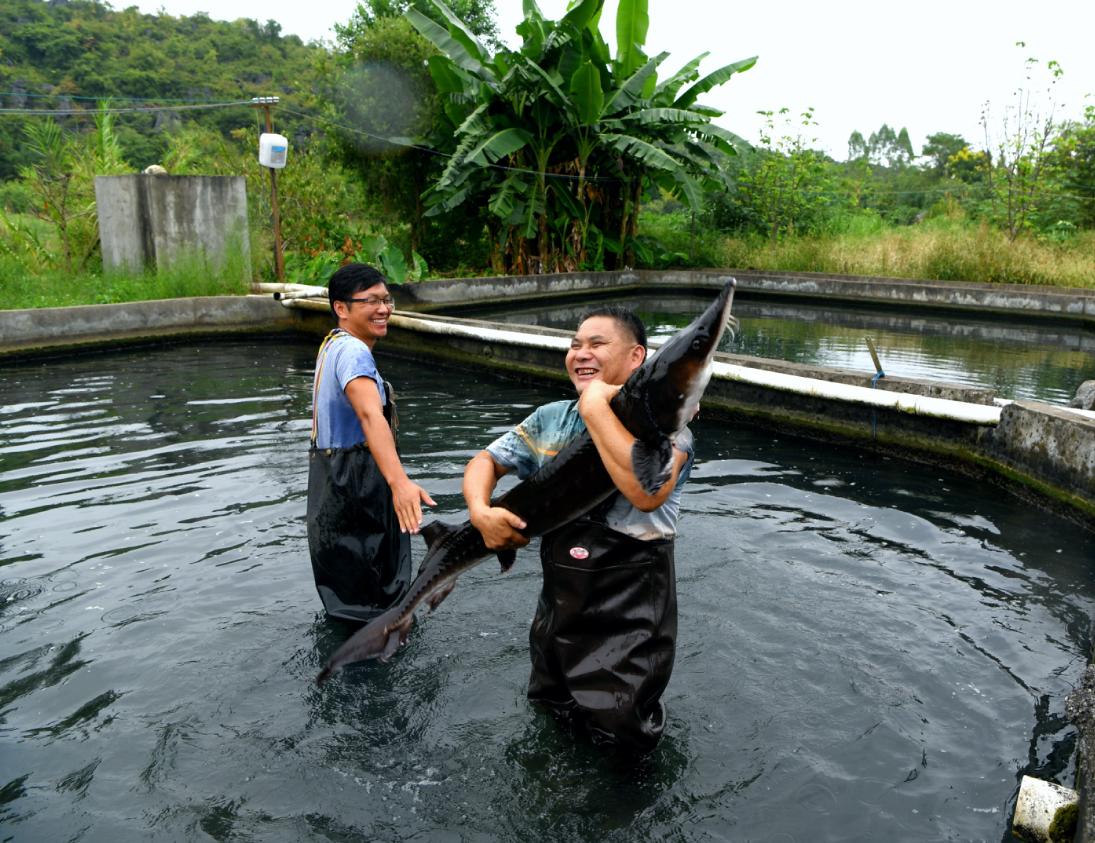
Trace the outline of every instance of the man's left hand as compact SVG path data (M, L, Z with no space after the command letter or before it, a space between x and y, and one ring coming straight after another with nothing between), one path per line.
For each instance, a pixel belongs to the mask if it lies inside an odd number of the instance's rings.
M406 533L417 534L423 519L421 508L422 504L433 506L435 502L426 491L417 484L405 477L402 482L398 482L391 487L394 509L402 532Z

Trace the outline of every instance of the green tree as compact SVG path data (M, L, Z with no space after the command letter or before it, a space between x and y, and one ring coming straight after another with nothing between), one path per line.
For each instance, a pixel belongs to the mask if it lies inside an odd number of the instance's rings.
M885 123L877 131L872 133L866 143L866 155L871 163L880 166L893 167L909 165L915 156L907 129L903 128L897 133Z
M830 171L823 156L809 146L816 138L807 138L803 133L816 125L812 108L808 108L796 117L792 117L788 108L782 108L778 112L768 111L759 112L765 119L756 153L737 179L737 192L742 203L748 208L757 228L773 239L797 233L805 233L819 229L832 198L833 184Z
M351 39L350 29L341 29L342 51L334 57L334 71L328 78L332 119L339 126L335 133L342 161L354 169L374 202L374 211L391 226L405 220L410 224L410 249L420 249L424 223L424 209L420 197L426 188L428 178L439 166L422 142L431 136L439 122L438 102L425 63L437 50L419 36L403 17L373 17L368 25L354 25Z
M865 160L869 157L869 151L867 143L863 136L858 130L854 130L848 140L848 161Z
M1071 220L1078 228L1095 229L1095 105L1088 105L1085 111L1084 120L1065 122L1055 142L1053 153L1053 170L1058 176L1062 203L1065 207L1062 217Z
M927 136L925 144L922 148L921 154L930 161L929 165L940 178L950 175L948 168L952 158L960 152L969 148L969 144L962 136L943 132L939 132Z
M363 32L385 18L401 18L413 4L410 0L363 0L357 7L350 21L346 25L335 24L335 32L342 48L351 48ZM496 13L493 0L452 0L449 6L452 11L467 26L468 30L492 47L499 47ZM442 16L434 14L434 18L439 24L444 22Z
M30 211L52 227L60 247L62 268L69 272L85 270L98 245L98 226L94 195L94 176L118 174L126 169L114 129L113 116L107 111L108 103L102 103L96 119L96 130L90 134L77 135L66 132L52 120L30 123L26 129L26 141L32 160L21 172L23 183L34 200Z
M441 176L425 196L430 214L444 214L468 203L489 207L493 267L500 272L543 272L634 261L639 209L646 190L655 184L685 198L691 208L700 206L702 185L724 181L723 164L743 141L710 121L720 113L695 102L705 92L752 66L755 58L733 63L699 79L699 57L659 84L657 70L668 54L648 58L642 51L649 23L646 0L621 0L616 15L618 53L613 59L598 29L603 0L578 0L558 22L545 19L533 0L525 0L525 17L517 29L523 43L519 51L501 50L491 56L465 24L439 0L426 0L406 13L410 22L444 54L430 60L430 69L452 126L455 147Z
M56 114L55 121L67 131L92 131L95 102L105 97L139 110L118 114L114 130L126 161L137 170L159 161L167 147L167 134L181 123L196 123L229 135L234 129L255 126L255 111L249 107L185 109L195 100L241 101L257 95L293 96L297 105L311 105L316 75L313 65L324 50L319 46L305 46L297 36L281 36L276 26L243 20L230 22L212 21L206 14L177 18L167 14L144 15L134 6L118 11L98 0L69 0L50 4L41 0L5 0L0 5L0 88L6 108L72 110L76 115ZM30 158L22 143L25 126L43 117L8 113L0 121L0 178L14 178ZM285 113L279 121L279 130L299 143L314 130L309 120Z
M903 127L898 134L896 141L896 147L900 154L903 164L910 164L915 157L915 154L907 128Z
M988 178L991 191L991 214L1005 229L1011 241L1034 224L1043 205L1051 201L1050 190L1053 178L1053 144L1059 128L1056 117L1055 84L1064 72L1058 62L1051 60L1044 65L1049 79L1042 91L1033 91L1035 71L1039 69L1040 61L1032 57L1025 60L1025 81L1016 91L1013 101L1002 110L998 125L993 125L989 104L985 105L981 120L985 135L986 150L993 156ZM1025 42L1017 42L1016 47L1025 48Z
M473 243L482 239L483 219L479 212L428 221L422 195L444 164L431 148L444 146L452 134L428 69L428 60L439 53L436 47L416 32L403 15L409 5L403 0L367 0L346 25L336 25L337 45L334 55L324 63L321 73L326 94L328 115L337 127L332 133L337 158L356 173L370 199L372 211L391 231L406 225L408 254L421 251L433 266L454 266L467 258ZM491 40L496 36L491 0L459 0L458 7L472 22L473 31Z

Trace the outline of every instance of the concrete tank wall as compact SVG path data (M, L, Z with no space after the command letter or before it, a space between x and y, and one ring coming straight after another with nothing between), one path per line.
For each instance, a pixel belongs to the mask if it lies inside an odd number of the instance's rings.
M995 403L978 390L886 377L891 390L869 389L870 377L865 374L720 354L718 363L820 384L848 385L873 398L884 392L906 393L901 406L798 390L717 373L704 397L705 411L742 422L942 463L999 481L1016 492L1029 490L1036 501L1095 528L1095 419L1078 411L1027 401L1010 402L989 421L977 421ZM326 299L276 301L269 297L251 296L0 312L0 358L37 356L64 348L239 331L308 333L317 339L330 330L332 319ZM395 315L382 350L386 352L539 380L567 380L562 363L570 332L402 311ZM915 397L950 400L964 405L972 418L942 417L921 407ZM550 285L549 278L521 282L536 293ZM571 278L562 285L570 293L576 288ZM396 294L407 299L406 285ZM459 300L476 291L464 289Z
M211 271L222 271L236 260L245 279L250 277L249 238L245 181L242 176L180 176L136 174L132 175L95 177L95 187L104 269L108 271L135 272L154 267L161 270L177 265L182 261L199 260Z
M463 307L477 308L487 304L555 298L561 295L594 295L605 290L614 292L649 289L718 290L731 275L738 280L738 297L813 301L829 304L846 303L906 309L912 308L1013 318L1020 312L1025 321L1055 321L1095 326L1095 290L963 282L948 282L807 273L782 273L728 269L724 270L631 270L607 272L579 272L532 276L513 276L435 280L402 285L399 290L399 300L420 311L456 312Z

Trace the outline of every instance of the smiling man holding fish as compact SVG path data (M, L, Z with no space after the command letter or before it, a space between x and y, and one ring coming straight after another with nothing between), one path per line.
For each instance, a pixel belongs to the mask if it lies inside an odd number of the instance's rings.
M670 678L674 659L677 618L673 548L682 487L690 472L693 454L691 434L685 427L672 443L666 478L648 491L632 467L635 439L609 405L627 378L645 362L647 338L642 324L630 311L605 306L583 316L564 362L579 399L546 404L474 457L465 469L464 492L471 520L490 550L512 549L527 544L525 520L511 510L491 504L490 497L499 478L512 471L524 480L538 470L587 429L617 491L589 513L542 536L540 553L545 578L530 632L531 675L527 694L531 700L569 718L596 740L643 752L653 748L664 729L665 709L660 698Z

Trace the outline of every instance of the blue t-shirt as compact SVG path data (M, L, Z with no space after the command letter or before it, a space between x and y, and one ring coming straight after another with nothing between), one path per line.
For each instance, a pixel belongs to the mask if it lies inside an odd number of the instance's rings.
M562 448L586 429L575 400L549 403L540 407L513 429L491 443L486 449L499 464L516 472L519 478L525 479L558 454ZM644 512L636 508L621 494L617 495L606 517L607 527L645 541L675 537L683 487L690 474L695 456L691 432L685 427L674 443L676 448L687 454L687 459L679 474L674 488L664 503L652 512Z
M366 441L360 422L344 392L348 383L357 377L367 377L376 382L383 406L387 403L386 389L378 371L371 350L364 342L344 331L337 331L323 346L317 358L313 400L316 430L316 447L321 448L348 448Z

